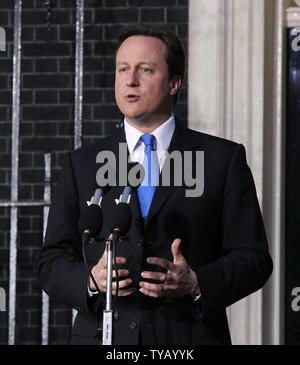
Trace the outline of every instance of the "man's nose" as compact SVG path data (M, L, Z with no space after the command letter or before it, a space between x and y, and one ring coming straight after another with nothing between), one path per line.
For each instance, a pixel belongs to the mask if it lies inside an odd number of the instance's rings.
M127 75L127 86L138 86L139 82L138 75L136 71L129 71Z

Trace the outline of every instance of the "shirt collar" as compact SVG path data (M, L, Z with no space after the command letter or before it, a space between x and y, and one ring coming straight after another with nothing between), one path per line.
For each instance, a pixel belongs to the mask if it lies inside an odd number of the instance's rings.
M157 149L160 149L166 151L168 150L175 128L175 118L173 112L171 117L154 131L151 133L156 137L157 145ZM128 145L129 153L132 154L138 143L143 133L131 125L124 118L124 126L127 144Z

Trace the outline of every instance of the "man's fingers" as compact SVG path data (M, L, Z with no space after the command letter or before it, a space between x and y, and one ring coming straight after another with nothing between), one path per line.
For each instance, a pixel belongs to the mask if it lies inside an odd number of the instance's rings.
M163 285L161 284L156 284L145 282L141 281L143 282L140 282L140 287L148 291L159 293L163 291Z
M128 296L132 294L136 291L136 288L132 288L128 289L123 289L118 291L118 296L120 297L124 296ZM113 296L114 294L115 296L116 292L114 289L112 292Z
M174 287L170 285L160 284L156 284L145 282L140 282L140 286L139 291L143 293L145 295L153 297L161 297L168 296L170 292L170 291L174 289Z
M101 268L102 269L107 269L107 257L106 250L105 252L100 260L98 264ZM119 263L119 265L126 264L126 259L123 257L117 257L115 262L118 266Z
M165 259L161 258L153 257L149 257L148 259L147 257L147 262L150 264L159 266L166 269L170 270L174 269L174 267L173 263Z
M156 298L164 296L160 293L153 291L148 290L144 288L140 288L139 291L145 295L150 297L154 297Z
M119 280L119 289L121 289L121 290L131 285L132 283L132 279L128 278L127 279L121 280ZM101 291L106 292L106 288L107 282L106 278L101 281L101 287L99 286L101 290ZM112 290L116 290L117 286L117 284L115 280L113 283L112 281Z
M118 271L118 275L119 279L120 277L124 277L129 276L129 270L125 269L119 269ZM116 278L116 272L117 271L113 270L113 278Z
M153 272L145 271L141 273L141 275L143 278L156 280L158 281L165 282L166 278L166 274L165 273Z
M176 286L175 284L171 285L163 284L157 284L141 281L139 284L141 288L154 292L163 294L164 293L167 291L172 290L176 288Z
M129 270L125 269L119 269L118 272L118 278L123 278L129 276L130 273ZM102 270L101 275L100 274L99 279L103 281L104 280L106 281L107 274L105 270ZM114 269L111 277L115 279L117 276L116 277L116 272Z
M116 257L116 259L115 263L118 264L125 264L126 263L126 259L123 257ZM105 262L105 266L107 266L107 262Z
M125 288L130 285L132 284L132 279L128 278L129 279L120 280L119 283L119 289L121 289ZM112 283L112 288L113 290L117 288L117 283L115 282Z

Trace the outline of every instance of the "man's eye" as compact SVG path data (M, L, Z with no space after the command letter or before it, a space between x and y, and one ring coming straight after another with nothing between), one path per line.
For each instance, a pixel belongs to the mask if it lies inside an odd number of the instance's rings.
M147 73L152 71L151 70L150 68L149 68L142 68L142 71Z
M126 70L125 66L124 68L120 68L119 71L120 73L121 71L121 73L126 71Z

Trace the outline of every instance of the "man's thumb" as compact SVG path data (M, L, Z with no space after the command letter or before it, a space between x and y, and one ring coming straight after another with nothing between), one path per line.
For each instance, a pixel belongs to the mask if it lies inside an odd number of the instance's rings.
M180 249L181 239L177 238L173 241L171 248L172 253L173 255L174 261L176 261L181 258L183 258L182 254Z

